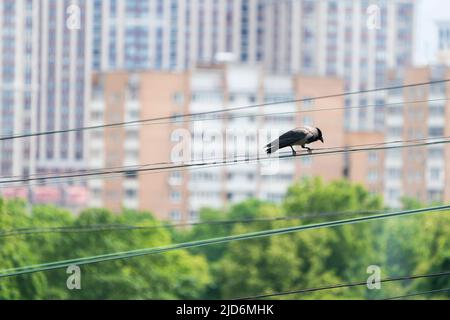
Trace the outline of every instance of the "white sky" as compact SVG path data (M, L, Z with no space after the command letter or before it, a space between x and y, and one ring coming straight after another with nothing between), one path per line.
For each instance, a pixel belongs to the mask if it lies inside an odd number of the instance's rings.
M435 60L437 48L437 29L435 23L438 20L450 20L450 0L417 0L418 2L416 28L416 36L415 63L420 65L433 63Z

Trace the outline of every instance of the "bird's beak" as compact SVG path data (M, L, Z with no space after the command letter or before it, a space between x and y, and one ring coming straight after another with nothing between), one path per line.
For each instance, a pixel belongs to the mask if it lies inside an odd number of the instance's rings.
M322 137L321 136L320 140L323 144L324 142L324 141Z

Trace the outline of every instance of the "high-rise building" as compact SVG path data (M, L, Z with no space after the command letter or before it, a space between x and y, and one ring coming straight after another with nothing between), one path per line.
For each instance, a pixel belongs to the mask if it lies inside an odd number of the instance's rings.
M438 33L438 44L439 50L450 50L450 21L439 21L438 23L437 21Z
M450 66L450 21L439 21L438 23L437 21L438 41L438 63L444 64Z
M386 150L385 155L384 196L386 203L391 206L400 206L402 197L414 198L424 202L443 201L450 201L450 162L445 160L450 158L450 147L444 143L431 146ZM439 138L450 135L450 105L448 99L450 95L450 85L446 81L418 87L392 90L388 94L388 104L386 114L386 130L385 141L390 141ZM443 66L434 66L408 69L403 79L391 78L391 84L398 84L419 83L450 78L450 68ZM419 103L411 101L428 101L432 101Z
M1 98L0 119L2 136L20 133L61 130L89 125L86 114L90 99L91 70L102 72L113 71L171 70L181 72L200 65L219 64L225 60L232 60L251 66L261 65L272 74L283 76L300 74L312 77L344 77L345 85L337 91L331 85L324 94L363 90L383 86L387 70L394 67L399 74L411 64L413 43L414 0L378 1L374 4L367 0L297 0L293 1L241 0L91 0L0 0L0 88ZM67 133L0 141L0 172L2 176L27 176L37 173L55 173L87 167L85 131L73 131ZM343 123L349 130L377 130L383 128L385 93L350 95L345 100L345 106L376 105L376 108L349 108ZM229 103L247 102L247 97Z
M345 177L352 182L361 184L365 186L370 193L382 195L384 191L384 150L370 150L372 151L358 152L349 152L344 155L345 161ZM353 146L364 145L365 147L376 146L383 142L385 138L383 133L379 132L346 132L346 146Z
M219 164L224 158L228 161L265 156L263 147L267 142L290 128L302 125L312 125L320 127L324 133L325 144L318 143L317 147L344 146L343 113L343 98L339 97L313 101L307 98L326 94L331 90L339 92L343 89L343 81L336 78L285 75L266 73L262 67L234 64L200 68L187 72L147 72L125 73L121 72L101 73L95 76L93 89L94 95L91 112L93 121L106 122L164 117L187 113L209 112L216 109L297 99L303 101L263 106L241 110L235 110L219 115L208 115L144 123L137 126L129 126L92 131L90 138L90 168L129 166L130 172L120 177L106 180L96 179L89 182L92 193L92 205L119 210L123 207L152 210L161 217L176 220L194 220L202 207L222 207L252 197L278 202L282 199L290 184L302 176L321 176L328 180L339 178L344 175L344 159L342 155L329 155L325 157L305 156L294 161L290 159L230 164L226 166L215 165L158 172L134 172L133 169L159 167L163 164L202 162ZM330 105L334 106L333 110L317 111Z
M140 1L122 0L93 0L93 66L95 70L131 70L142 69L183 70L202 64L210 64L225 57L234 57L235 61L250 64L260 63L273 72L326 76L342 76L346 82L345 91L358 91L384 86L388 69L395 68L399 72L411 65L414 41L414 18L415 0L388 0L380 1L358 0L279 0L275 1L259 0L144 0ZM348 96L346 106L370 105L377 104L376 108L349 108L346 117L346 127L351 130L381 130L384 122L383 113L384 93Z
M85 112L90 95L90 81L91 67L90 56L91 48L86 40L90 38L91 26L89 11L85 1L53 0L2 0L0 4L0 102L0 129L2 137L44 131L61 130L86 126ZM0 176L5 177L11 176L28 177L33 174L54 173L85 168L85 141L83 132L70 132L62 134L46 135L28 138L14 139L0 141ZM30 195L31 199L39 201L39 195ZM32 188L20 193L25 194L34 191ZM58 203L63 201L58 195Z

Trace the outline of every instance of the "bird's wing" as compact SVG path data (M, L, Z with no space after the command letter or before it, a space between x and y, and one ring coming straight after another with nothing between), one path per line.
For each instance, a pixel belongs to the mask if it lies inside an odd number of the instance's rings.
M306 133L305 141L306 143L310 143L316 141L318 136L318 132L317 129L309 126L304 126L306 127L298 128L302 130Z
M306 139L309 133L310 135L309 131L302 128L297 129L291 130L283 134L277 139L268 144L266 147L270 147L273 146L278 143L278 148L280 149L293 144L297 142Z

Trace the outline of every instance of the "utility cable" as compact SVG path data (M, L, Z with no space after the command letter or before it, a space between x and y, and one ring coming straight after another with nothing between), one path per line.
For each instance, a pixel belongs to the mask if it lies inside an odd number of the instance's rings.
M172 251L176 250L230 242L243 240L254 239L271 236L291 233L308 230L360 223L366 221L371 221L428 212L448 210L450 205L442 205L433 207L400 211L347 219L343 220L331 221L305 225L260 231L236 235L200 240L152 248L147 248L129 251L106 254L81 258L46 263L28 266L0 270L0 278L8 277L37 272L50 270L67 267L71 265L85 265L108 261L123 259Z

